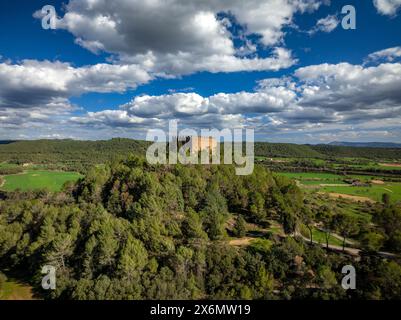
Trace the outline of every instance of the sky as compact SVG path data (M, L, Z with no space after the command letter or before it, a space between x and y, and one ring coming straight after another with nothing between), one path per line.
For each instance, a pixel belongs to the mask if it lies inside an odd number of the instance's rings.
M167 129L169 120L178 120L179 129L254 129L256 141L303 143L328 143L334 141L368 141L401 142L401 0L180 0L93 0L47 1L14 0L0 1L0 140L47 139L83 139L96 140L120 137L143 139L150 130ZM46 14L41 11L46 4L56 9L55 29L43 29L42 20ZM343 29L343 20L350 22L342 10L347 4L355 7L356 29Z

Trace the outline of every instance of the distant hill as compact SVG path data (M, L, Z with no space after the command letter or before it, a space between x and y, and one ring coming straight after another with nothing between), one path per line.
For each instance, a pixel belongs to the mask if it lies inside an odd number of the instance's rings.
M104 163L119 157L125 157L131 153L139 155L144 155L150 143L144 141L119 138L109 140L99 141L58 140L38 140L10 141L6 143L0 143L0 162L6 161L23 164L23 163L50 164L58 165L66 169L80 171L84 172L87 167L98 164Z
M381 142L348 142L338 141L334 141L329 144L329 145L338 146L358 147L380 148L401 148L401 144L397 143Z
M296 158L344 158L365 158L374 160L391 159L396 160L401 159L401 148L379 147L365 147L341 146L325 144L326 145L299 145L295 144L273 143L257 142L255 145L255 155L258 156L273 157Z
M25 141L3 141L0 144L0 162L7 161L14 163L21 163L50 164L54 165L58 168L84 172L88 167L121 157L125 157L131 153L144 156L148 147L152 143L138 140L116 138L104 141L47 140ZM335 158L363 158L380 161L387 160L399 161L401 158L401 148L382 147L382 148L329 145L302 145L282 143L255 142L255 156L291 158L318 158L322 159Z
M274 143L260 142L255 142L255 156L276 157L282 157L286 158L290 157L297 158L322 158L325 156L319 152L314 150L308 145L302 145L283 143Z

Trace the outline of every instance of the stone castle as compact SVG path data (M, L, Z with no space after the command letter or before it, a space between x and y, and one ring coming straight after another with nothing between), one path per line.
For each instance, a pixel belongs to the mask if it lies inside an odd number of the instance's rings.
M205 150L208 150L210 154L213 154L217 148L218 144L218 142L212 137L193 136L189 136L187 137L178 139L178 145L181 146L187 143L190 143L192 153L198 153Z

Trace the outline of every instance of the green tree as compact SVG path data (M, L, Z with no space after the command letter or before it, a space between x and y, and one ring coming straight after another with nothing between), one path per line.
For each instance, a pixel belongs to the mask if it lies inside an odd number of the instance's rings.
M203 239L207 239L207 235L204 231L203 229L203 225L200 216L194 210L190 209L189 210L189 211L186 215L182 225L182 232L185 237L189 239L197 239L195 238Z
M7 276L1 272L0 273L0 292L1 293L7 280ZM1 298L1 294L0 294L0 298Z
M313 212L313 211L306 207L303 207L301 211L301 220L308 229L309 230L310 240L311 245L313 242L313 230L315 221L314 220L315 216Z
M388 193L384 193L383 195L382 193L382 201L383 203L387 208L390 204L390 195Z
M361 243L364 248L369 251L379 251L383 245L385 240L385 236L381 234L376 232L369 232L367 233L366 233L362 236Z
M358 222L357 219L352 216L345 214L339 214L337 215L336 215L333 222L335 227L343 238L343 243L342 245L344 251L345 247L346 238L357 234L359 230Z
M206 223L206 230L210 239L215 240L225 237L226 233L225 229L225 225L228 213L227 206L225 198L221 194L217 185L212 185L214 186L210 186L205 198L205 204L202 210L202 214Z
M235 235L235 236L240 237L240 238L245 237L247 230L246 226L246 222L242 215L239 215L236 220L235 225L233 231Z
M143 244L140 240L136 239L129 235L123 248L120 255L119 264L119 271L123 277L131 281L135 279L138 280L140 276L142 271L148 262L148 254Z

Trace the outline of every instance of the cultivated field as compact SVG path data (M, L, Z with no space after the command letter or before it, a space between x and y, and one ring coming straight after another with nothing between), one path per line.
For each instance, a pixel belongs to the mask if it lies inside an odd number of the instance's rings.
M391 199L393 202L397 201L401 201L401 183L386 183L382 185L372 185L369 187L360 187L350 186L346 187L346 186L342 187L338 186L330 187L322 187L321 190L327 193L332 193L349 195L359 197L366 197L373 200L378 202L382 200L382 195L385 193L389 194Z
M65 182L70 181L74 181L78 180L81 176L80 174L72 172L53 171L43 170L27 170L22 173L18 174L4 176L4 181L3 185L0 189L7 191L14 191L18 189L22 191L36 190L41 189L46 189L50 191L60 191Z
M387 181L385 177L377 176L366 176L352 175L348 176L326 173L279 173L279 175L285 176L291 179L298 181L299 186L308 191L313 191L322 192L340 197L344 194L344 198L353 199L356 201L373 201L380 202L384 193L389 194L392 202L401 201L401 183L397 182ZM344 180L357 180L361 186L348 183ZM353 196L354 198L348 196Z

